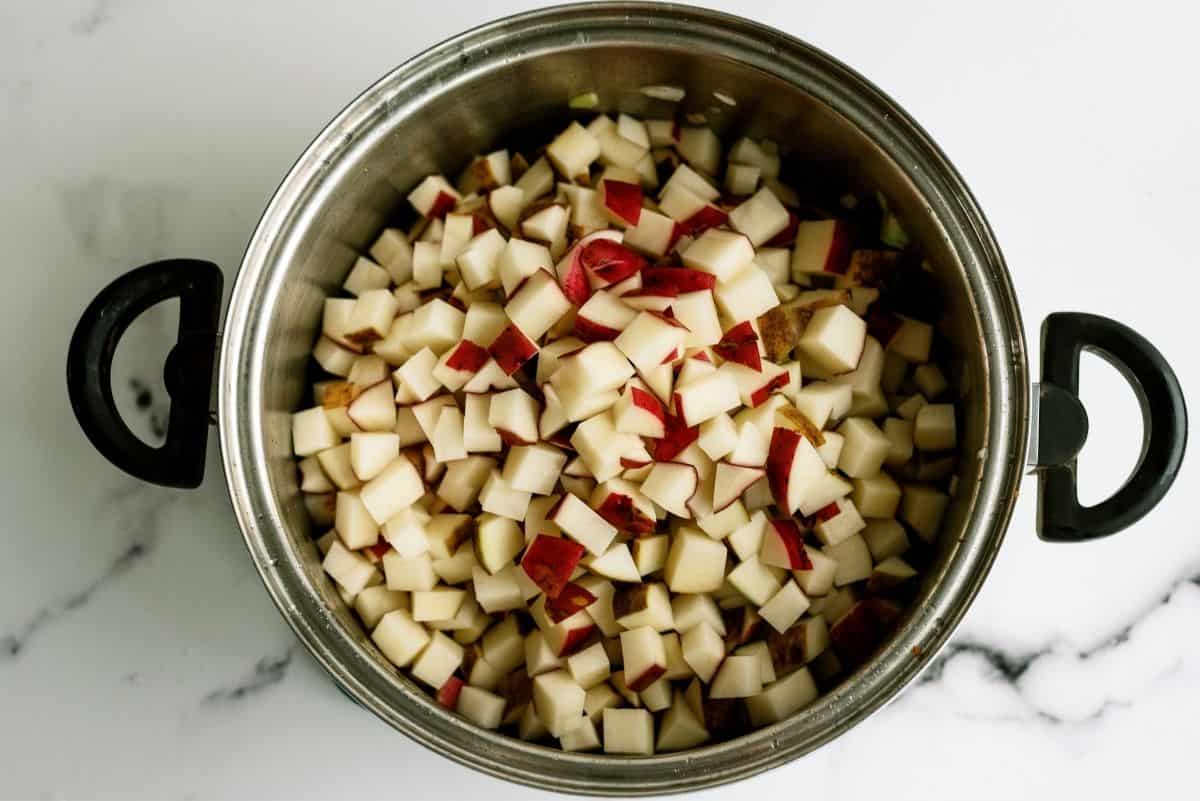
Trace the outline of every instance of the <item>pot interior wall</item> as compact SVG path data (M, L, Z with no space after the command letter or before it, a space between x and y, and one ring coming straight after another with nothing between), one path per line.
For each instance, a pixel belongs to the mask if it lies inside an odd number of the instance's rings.
M420 78L421 85L400 88L399 101L376 104L369 115L340 121L347 135L312 158L320 158L323 173L299 202L277 270L287 270L262 341L264 365L259 393L263 426L260 446L269 466L270 480L289 538L314 586L335 610L327 625L346 626L363 645L361 660L383 662L321 572L308 518L300 498L290 449L290 413L306 401L312 378L308 355L319 327L322 297L336 291L348 269L384 225L412 219L403 195L426 174L441 171L453 179L471 155L514 143L538 143L573 117L567 99L594 90L603 109L662 119L681 112L703 114L729 144L738 135L771 138L781 145L792 183L799 188L832 183L863 193L882 190L920 246L947 294L946 316L938 322L955 353L960 412L960 480L917 609L950 567L974 504L988 432L990 403L983 332L960 255L910 178L882 149L831 109L826 100L734 58L734 53L702 53L665 27L654 46L610 46L582 35L568 47L532 46L500 62L464 50L455 68ZM639 87L660 84L683 87L688 95L680 106L645 96ZM714 97L714 91L734 99L733 108Z

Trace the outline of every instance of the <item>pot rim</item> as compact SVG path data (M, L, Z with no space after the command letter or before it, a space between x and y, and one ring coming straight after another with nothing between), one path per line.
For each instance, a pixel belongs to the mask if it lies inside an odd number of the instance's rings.
M1013 510L1025 452L1029 412L1029 389L1023 328L1009 275L988 223L961 177L925 131L900 107L865 78L818 49L770 27L725 13L665 3L589 3L546 8L487 23L440 43L393 69L346 106L314 139L282 181L252 234L231 293L220 356L219 425L223 466L234 510L250 554L274 603L308 650L358 703L429 749L490 775L549 790L602 795L638 795L695 790L745 778L794 759L834 739L882 707L923 670L947 640L986 578ZM653 36L658 25L717 54L735 58L793 84L804 75L806 89L866 133L915 183L964 264L987 364L988 437L974 507L942 580L921 607L913 610L882 653L799 715L727 742L675 754L630 758L566 753L477 728L440 707L420 689L361 648L328 609L298 557L272 489L264 437L263 353L269 318L280 291L299 231L311 221L310 200L335 178L339 161L380 134L380 122L432 92L452 91L456 77L496 65L515 46L523 57L569 46L584 27L593 42Z

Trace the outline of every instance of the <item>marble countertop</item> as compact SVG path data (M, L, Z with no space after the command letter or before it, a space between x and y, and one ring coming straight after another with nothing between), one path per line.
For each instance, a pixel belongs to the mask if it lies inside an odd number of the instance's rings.
M0 297L4 373L0 449L7 519L0 531L5 566L0 591L0 798L546 798L464 769L410 742L346 700L294 639L251 568L227 499L214 445L204 488L189 493L145 486L113 469L86 443L69 411L62 378L66 341L83 305L115 274L158 257L186 255L216 261L231 275L260 211L295 154L346 101L393 65L465 27L536 3L444 1L414 17L396 2L153 3L146 0L25 1L0 7L0 237L9 251L5 272L19 289ZM849 62L899 100L942 144L977 194L1007 252L1032 344L1047 312L1083 309L1123 319L1161 347L1186 387L1197 387L1195 213L1200 181L1200 119L1194 101L1196 10L1161 0L1136 5L1024 0L1003 4L879 3L873 8L821 0L801 4L745 1L719 4L802 37ZM1133 530L1093 545L1051 546L1035 539L1032 482L1026 483L1005 545L983 592L934 668L889 707L833 744L788 766L720 791L723 798L759 798L801 788L809 798L986 799L1190 795L1200 724L1200 518L1191 490L1200 479L1192 458L1168 499ZM1137 403L1113 369L1089 357L1082 372L1093 433L1080 460L1083 500L1095 501L1122 483L1140 448ZM157 311L138 323L118 353L116 387L121 407L149 438L162 428L166 401L159 374L171 313Z

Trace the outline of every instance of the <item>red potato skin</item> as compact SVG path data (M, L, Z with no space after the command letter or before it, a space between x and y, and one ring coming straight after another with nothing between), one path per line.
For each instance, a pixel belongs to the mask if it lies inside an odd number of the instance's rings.
M642 206L643 194L642 187L638 184L607 179L603 181L604 200L606 208L630 225L635 226L639 223Z
M589 344L594 342L615 340L621 332L617 330L577 315L574 324L574 332L579 339Z
M633 680L627 678L626 685L628 689L634 692L640 692L646 689L661 677L666 671L666 667L662 665L653 665L647 669Z
M497 428L497 433L505 445L512 446L519 446L536 444L536 440L526 440L520 437L514 432L505 429Z
M463 340L456 348L446 362L446 366L452 369L474 373L479 371L486 362L489 356L488 350L469 340Z
M604 500L596 511L607 522L619 530L636 535L645 535L653 532L655 528L655 521L647 517L634 506L632 499L627 495L616 493L610 493Z
M526 550L521 562L522 568L530 579L541 589L548 599L557 598L569 582L570 578L585 550L583 546L571 540L539 534Z
M488 219L479 214L472 214L472 236L475 236L488 230L494 227Z
M428 215L428 219L438 219L443 217L455 208L457 201L454 196L446 192L442 191L438 195L431 206Z
M464 684L463 680L456 676L451 676L438 691L436 695L436 699L439 704L448 709L452 710L456 709L458 697Z
M582 248L576 259L581 266L609 285L615 284L628 278L642 270L647 264L646 260L639 254L611 239L594 239Z
M650 393L635 386L630 388L631 398L633 405L649 412L659 420L665 422L665 413L657 397Z
M759 337L748 320L734 326L724 333L720 341L713 348L714 352L722 358L742 365L759 372L762 370L761 355L757 344Z
M886 347L902 325L902 321L897 315L880 308L873 308L868 315L867 324L869 334L877 339L882 346Z
M823 522L828 521L836 517L840 514L840 509L835 501L818 510L815 514L815 518L819 521Z
M537 353L537 346L514 324L510 323L496 338L489 347L488 351L505 373L510 376Z
M781 509L787 510L788 485L793 459L801 437L799 433L786 428L776 427L772 433L766 465L768 481L777 506Z
M569 259L566 271L561 280L561 287L568 300L576 306L580 307L591 297L591 287L578 257L578 253L574 253Z
M835 224L829 248L823 270L831 273L844 274L849 264L851 238L848 224L843 221L839 220Z
M811 570L813 565L807 554L803 541L803 535L797 523L790 518L771 520L770 523L783 544L788 555L789 563L788 568L792 570Z
M689 292L714 289L716 285L716 277L708 273L683 267L663 267L658 266L645 268L643 272L643 293L652 288L665 287L674 291L672 297Z
M790 382L790 375L786 371L773 377L763 386L753 392L750 397L751 403L751 407L757 407L766 401L774 390L787 386Z
M569 656L582 649L596 628L594 624L589 625L569 631L557 656L564 657Z
M686 219L677 223L677 227L682 229L682 233L691 236L697 236L707 230L725 224L728 220L728 213L717 207L709 204Z
M724 641L727 651L748 642L756 636L763 626L763 620L749 607L741 607L722 611L722 617L726 630Z
M383 540L367 548L368 551L376 557L381 559L391 548L391 544Z
M572 582L567 582L562 588L561 592L554 598L547 597L545 608L548 617L554 623L558 623L570 617L593 603L597 599L594 595L582 587Z
M522 708L532 700L532 681L524 668L519 668L501 679L496 688L495 692L508 701L506 709Z
M891 621L885 622L877 612L870 600L858 602L830 627L830 640L838 656L849 670L867 661L886 636Z
M792 211L788 212L789 219L788 224L785 229L766 242L763 246L770 247L789 247L794 244L795 239L799 223L799 219Z
M656 461L670 461L699 438L699 426L688 427L681 418L674 415L668 414L665 418L665 433L663 438L652 441L651 453Z

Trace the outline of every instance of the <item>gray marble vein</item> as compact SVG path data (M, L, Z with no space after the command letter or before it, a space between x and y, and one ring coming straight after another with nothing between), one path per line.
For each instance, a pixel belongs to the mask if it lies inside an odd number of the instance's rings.
M70 24L70 31L77 36L84 37L90 36L112 21L117 4L112 0L95 0L82 10L82 13Z
M155 549L164 532L159 524L164 511L176 498L171 492L151 488L138 482L128 484L105 498L101 504L101 513L110 508L117 511L119 530L128 531L128 544L97 576L83 587L40 608L15 630L0 637L0 661L11 661L23 654L31 641L47 627L85 606L107 585L127 572Z
M1031 688L1027 679L1034 670L1044 668L1055 671L1061 685L1069 685L1071 677L1064 675L1065 667L1050 664L1054 660L1066 660L1088 664L1136 647L1136 634L1153 617L1179 601L1181 591L1200 586L1200 574L1178 580L1153 604L1101 642L1089 648L1074 650L1053 644L1031 651L1013 653L999 644L970 639L952 640L917 681L917 685L930 685L942 682L950 665L970 659L979 660L985 667L983 678L1009 687L1033 716L1049 724L1079 723L1099 719L1111 709L1130 705L1126 701L1113 697L1106 697L1088 714L1081 716L1065 716L1055 711L1054 705ZM1117 688L1105 687L1112 691Z
M232 685L216 689L204 696L201 704L216 705L240 701L279 683L285 678L299 646L293 643L280 656L268 655L259 659L251 671Z

